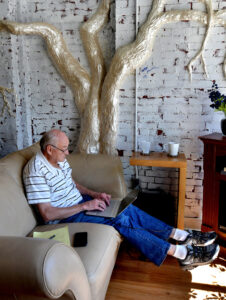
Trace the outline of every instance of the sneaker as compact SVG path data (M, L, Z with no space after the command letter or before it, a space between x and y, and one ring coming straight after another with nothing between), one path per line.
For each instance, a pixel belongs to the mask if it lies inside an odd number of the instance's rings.
M217 237L217 235L214 231L208 232L204 232L188 229L190 230L185 230L189 233L187 237L184 241L179 241L178 244L183 245L188 245L203 246L207 246L213 244Z
M198 246L187 245L187 254L185 258L186 259L181 260L179 259L180 266L185 270L190 270L194 268L195 267L208 264L212 262L212 261L216 259L219 253L220 249L219 245L215 244L212 244L208 246L196 247Z

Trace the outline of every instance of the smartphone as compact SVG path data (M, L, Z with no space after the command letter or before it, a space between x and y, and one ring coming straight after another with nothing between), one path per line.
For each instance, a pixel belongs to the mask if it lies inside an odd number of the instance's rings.
M88 236L87 232L78 232L77 234L76 232L74 236L73 247L83 247L87 245L88 238L86 237Z

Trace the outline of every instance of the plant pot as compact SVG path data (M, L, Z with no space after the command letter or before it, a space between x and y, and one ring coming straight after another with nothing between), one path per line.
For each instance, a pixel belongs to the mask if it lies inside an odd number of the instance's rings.
M221 121L221 130L223 135L226 136L226 118L223 118Z

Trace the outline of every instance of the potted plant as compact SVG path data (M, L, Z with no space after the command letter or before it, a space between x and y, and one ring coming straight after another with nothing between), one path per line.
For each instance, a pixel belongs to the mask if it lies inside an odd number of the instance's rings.
M210 97L212 104L209 106L215 109L215 111L220 111L224 112L224 117L221 121L221 129L224 136L226 136L226 97L225 95L220 93L218 89L218 85L217 85L215 80L213 80L212 88L209 91L208 89L209 95L209 99Z

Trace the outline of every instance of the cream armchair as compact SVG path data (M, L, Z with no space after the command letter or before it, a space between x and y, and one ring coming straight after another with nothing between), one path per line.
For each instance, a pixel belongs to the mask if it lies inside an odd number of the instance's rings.
M39 225L33 210L28 204L24 192L22 178L22 171L25 164L39 149L40 145L36 144L28 148L11 154L0 160L0 300L13 299L21 300L44 299L104 300L120 244L122 238L114 228L105 225L84 223L68 224L71 241L75 232L88 231L88 246L79 248L73 248L57 241L32 238L32 231L44 231L60 227L66 224L48 225ZM122 166L119 158L102 155L91 155L71 154L68 158L73 170L73 176L75 180L89 188L99 191L104 191L111 194L113 198L121 200L125 195L127 191L123 176Z

